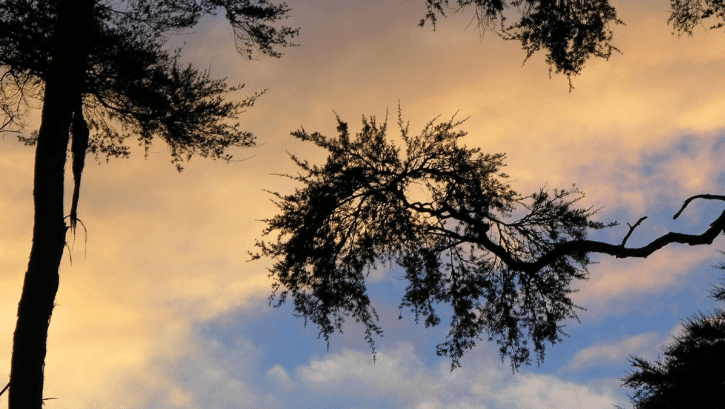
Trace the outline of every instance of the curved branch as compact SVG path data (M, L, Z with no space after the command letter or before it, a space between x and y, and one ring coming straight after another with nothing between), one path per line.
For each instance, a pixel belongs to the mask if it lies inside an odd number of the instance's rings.
M679 216L689 204L689 203L695 199L702 198L702 199L719 200L725 201L725 196L718 195L702 194L700 195L696 195L689 198L684 202L681 208L673 217L673 219L677 219Z
M667 245L674 243L686 244L691 246L698 245L710 245L718 235L725 230L725 210L721 215L714 221L706 231L699 235L670 232L656 239L644 246L636 248L627 248L622 245L617 245L591 240L580 240L560 243L555 245L552 250L533 261L527 262L515 258L503 247L493 242L485 235L478 238L477 242L500 258L510 269L532 274L538 272L558 258L584 252L607 254L619 258L645 258ZM683 204L683 209L694 199L700 198L721 200L725 201L725 196L705 195L698 195L690 198ZM682 209L676 215L682 213ZM637 226L638 222L632 229Z

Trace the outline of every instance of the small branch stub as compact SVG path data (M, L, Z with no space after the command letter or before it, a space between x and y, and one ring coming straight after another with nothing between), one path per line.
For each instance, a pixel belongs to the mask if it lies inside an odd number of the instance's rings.
M637 227L641 224L641 222L647 219L647 216L644 216L638 220L634 225L630 225L628 222L627 224L630 228L629 232L626 235L623 239L622 243L620 244L621 248L625 246L626 242L636 228Z

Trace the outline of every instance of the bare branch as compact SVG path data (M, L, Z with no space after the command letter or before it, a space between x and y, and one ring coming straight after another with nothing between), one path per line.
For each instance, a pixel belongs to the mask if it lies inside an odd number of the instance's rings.
M696 195L689 198L684 202L681 208L673 217L673 219L677 219L679 216L689 204L689 203L695 199L701 198L703 199L720 200L725 201L725 196L717 195L706 194L702 194L700 195Z
M621 245L615 245L597 241L583 240L563 242L554 246L553 250L545 254L534 261L528 262L514 258L506 249L498 245L485 236L481 238L477 242L500 258L511 269L527 273L534 274L550 264L556 259L580 253L594 253L607 254L619 258L645 258L661 248L673 243L692 245L710 245L714 240L725 228L725 210L711 225L711 227L701 234L697 235L670 232L639 248L626 248Z
M630 228L629 232L627 233L622 242L620 246L624 247L628 239L633 232L636 227L643 221L647 219L647 216L643 216L645 217L640 218L633 226L628 223L627 224Z

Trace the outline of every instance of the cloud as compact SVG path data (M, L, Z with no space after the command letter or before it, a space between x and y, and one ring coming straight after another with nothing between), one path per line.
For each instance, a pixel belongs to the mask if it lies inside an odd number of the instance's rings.
M527 407L546 408L610 408L617 398L613 388L597 387L565 381L552 376L530 373L513 375L494 357L484 358L481 354L471 353L465 366L450 372L448 365L441 364L436 369L423 365L410 344L400 342L397 348L391 351L378 353L377 361L373 364L367 354L351 350L326 355L323 359L313 359L308 365L298 368L296 373L301 385L330 397L343 395L354 401L372 396L399 408L494 408L499 409Z
M620 365L626 362L629 355L650 356L652 351L657 349L657 346L662 344L663 340L661 335L656 332L649 332L640 334L615 342L602 342L578 351L574 356L565 369L572 371L588 370L595 366L606 365Z
M611 408L616 400L613 389L605 388L595 388L590 386L564 381L551 375L524 374L507 386L499 393L495 395L495 399L498 404L497 408L505 409L510 408L540 408L544 409L573 408Z
M413 346L407 343L401 343L397 348L389 352L380 351L374 364L370 353L346 349L337 354L330 354L322 359L313 359L306 367L298 368L296 374L300 382L315 390L324 393L329 390L342 390L352 388L355 392L364 394L371 393L394 393L398 391L409 390L422 382L430 375L422 363L415 354Z
M80 231L74 243L69 235L73 264L65 254L60 269L61 282L51 323L46 364L45 396L58 398L54 403L63 407L193 407L186 403L202 393L177 386L164 371L170 363L201 351L193 339L194 324L232 309L250 307L270 291L270 282L263 265L246 262L250 238L239 232L262 230L255 220L255 211L263 206L245 208L233 199L246 186L247 178L242 172L220 172L227 176L204 180L207 170L188 169L180 176L168 162L168 158L154 158L153 151L147 162L138 155L128 160L117 160L99 167L89 160L86 166L79 214L88 229L87 244L84 231ZM0 323L3 334L12 334L29 250L32 227L32 149L4 146L2 158L16 158L18 164L0 186L0 219L9 232L0 239ZM228 390L229 396L246 396L244 383L215 384L210 377L204 387ZM3 362L10 362L12 335L0 339ZM199 166L224 166L233 171L233 165L210 162ZM195 187L196 196L185 189L189 183ZM267 199L255 194L251 204ZM267 397L255 401L261 404Z
M682 285L689 275L694 274L693 267L709 262L714 265L714 260L721 256L708 246L672 248L661 249L645 259L616 259L612 257L601 257L599 263L589 267L590 275L589 280L579 281L573 285L580 290L571 296L574 303L587 309L586 315L587 319L630 312L633 304L641 302L643 299L656 297L659 293Z
M64 257L57 308L51 323L45 396L58 397L57 407L222 407L227 404L294 408L295 398L274 400L269 395L299 393L315 403L325 395L341 397L349 389L361 408L371 395L410 408L501 408L537 405L602 406L613 393L543 375L526 374L511 378L496 358L449 373L447 362L437 369L426 366L408 343L379 354L374 366L367 350L312 357L306 366L261 368L254 357L265 345L222 346L195 337L193 326L238 308L253 309L270 288L264 262L246 263L247 255L263 226L260 221L276 212L263 188L289 193L295 183L269 174L295 171L286 150L317 164L325 158L319 148L293 140L288 133L301 127L334 136L334 109L354 128L361 114L383 115L400 101L404 116L416 131L436 115L470 117L461 128L470 132L463 142L487 152L507 152L509 166L506 170L524 194L546 184L554 188L575 183L588 194L583 204L624 212L636 218L662 206L676 209L687 195L720 189L716 177L724 172L721 150L713 149L722 125L725 84L721 79L724 58L721 33L698 33L692 38L672 38L659 10L630 1L619 5L619 14L629 25L616 27L615 42L625 55L614 54L609 61L591 60L569 94L566 79L555 75L551 81L542 55L536 54L521 68L524 55L517 45L465 29L469 16L461 12L441 21L436 31L415 26L425 9L371 2L290 2L296 18L289 24L302 26L300 47L286 50L284 58L248 62L235 54L229 26L207 18L196 36L175 37L189 43L181 54L233 83L248 83L240 99L256 90L271 89L239 120L259 137L260 147L234 153L245 162L227 164L195 158L180 175L172 168L165 145L154 144L146 161L135 147L131 158L97 166L89 159L84 175L79 214L89 228L87 252L81 234L73 248L73 266ZM0 197L0 333L11 335L30 246L33 150L10 140L2 143ZM687 281L691 267L712 258L712 248L661 251L646 260L601 259L574 298L577 303L602 316L626 311L632 304ZM10 362L11 336L0 340L2 362ZM705 222L709 214L695 210L682 215L689 222ZM689 149L678 150L684 135L691 135ZM242 354L233 358L223 348Z
M232 406L239 408L251 408L264 406L265 397L259 394L254 385L254 380L259 369L259 361L262 351L246 339L241 337L235 339L231 345L224 345L217 340L211 339L202 339L195 337L194 348L182 358L174 361L168 382L175 386L172 391L178 387L186 391L187 396L193 396L194 408L224 408Z
M660 142L636 151L634 155L620 158L608 169L596 163L579 165L579 172L587 177L589 186L586 190L596 206L604 206L603 215L618 209L627 209L633 217L650 216L655 212L665 212L672 223L671 218L686 198L697 194L717 192L723 188L720 176L725 170L725 166L718 159L722 154L722 130L713 130L695 135L686 133L666 137ZM693 220L692 216L698 214L708 217L708 225L718 214L700 212L690 208L676 224L682 225L682 219L691 224L695 221L704 223L703 217ZM693 207L701 207L706 201L693 203Z
M294 388L295 384L290 378L289 374L287 372L281 365L278 364L266 371L266 377L271 380L278 384L282 389L287 390Z

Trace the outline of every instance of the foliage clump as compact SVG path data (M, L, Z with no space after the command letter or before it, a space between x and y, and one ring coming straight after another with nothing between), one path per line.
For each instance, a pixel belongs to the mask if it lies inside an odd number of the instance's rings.
M720 21L710 26L710 29L718 29L725 26L725 3L720 0L671 0L672 12L668 21L674 27L674 33L692 35L693 29L703 21L711 18L715 18Z
M587 59L591 56L608 59L614 51L620 51L612 44L613 36L611 25L624 24L617 16L615 8L606 0L574 0L552 1L530 0L456 0L457 6L454 10L459 11L472 6L480 32L488 30L493 31L505 39L520 41L527 59L540 50L546 51L546 61L550 66L552 71L565 74L571 81L571 77L580 73ZM421 27L429 20L435 26L439 14L444 16L450 0L426 0L427 13L420 23ZM507 18L516 13L519 18L512 24L507 23ZM509 10L516 9L514 13Z
M238 120L245 108L252 106L261 93L256 93L240 101L227 100L228 94L240 90L244 85L228 85L225 79L212 79L208 72L180 62L180 49L171 49L166 45L170 36L188 31L205 15L214 15L223 11L233 30L238 51L249 58L259 54L280 57L279 47L294 46L290 40L298 34L298 29L278 25L280 21L288 16L290 9L285 3L274 4L267 0L198 0L160 1L138 0L116 1L94 0L93 17L84 46L88 49L82 82L82 115L91 131L88 151L105 158L129 156L129 148L125 141L133 134L147 152L155 137L168 143L174 165L181 171L183 162L196 155L226 160L231 159L228 148L254 145L254 135L241 129ZM58 2L43 0L10 0L0 2L0 131L20 133L25 126L24 117L43 97L55 46L54 31L60 10ZM27 144L35 144L38 135L28 136L20 135L20 140Z
M630 397L635 409L676 408L688 407L709 408L725 408L725 355L725 311L718 308L709 314L698 313L684 321L681 335L675 337L674 341L663 349L665 359L651 362L639 357L629 357L633 368L622 380L624 386L635 391ZM710 293L710 297L720 301L725 301L725 279L719 284L714 286Z
M506 182L503 154L484 154L459 142L466 133L457 129L461 121L429 122L419 135L412 136L399 115L402 149L387 137L387 121L379 124L374 117L362 119L362 130L352 137L347 124L338 117L338 137L332 138L302 130L292 133L296 138L311 142L329 152L325 165L313 165L292 155L302 173L291 177L303 185L290 195L275 194L280 213L268 220L264 234L275 239L256 242L260 252L254 256L275 259L269 273L275 280L273 296L280 304L292 297L296 314L320 326L320 335L329 341L330 334L341 330L346 317L365 324L367 339L374 349L373 336L382 334L364 282L369 271L387 261L402 266L408 285L399 308L408 309L427 326L436 326L442 321L435 308L441 304L451 305L452 313L448 338L437 346L437 354L452 358L452 368L460 365L459 359L483 337L497 341L502 359L510 356L512 369L531 362L530 340L538 363L544 359L545 343L559 342L564 320L577 317L570 297L572 280L586 278L587 252L581 251L551 253L561 243L585 240L588 230L606 227L589 219L594 212L574 206L583 195L576 188L539 192L523 197Z

